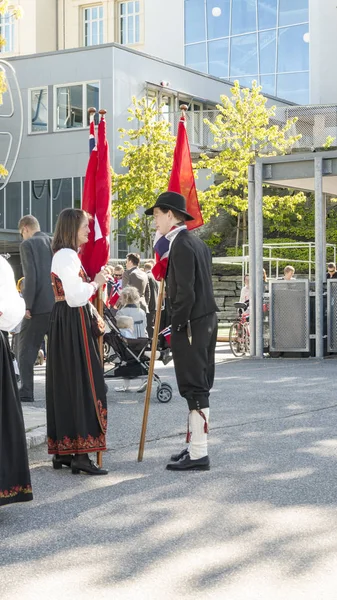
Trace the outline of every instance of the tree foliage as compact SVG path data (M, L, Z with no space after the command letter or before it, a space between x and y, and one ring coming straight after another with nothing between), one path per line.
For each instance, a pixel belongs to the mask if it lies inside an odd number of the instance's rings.
M154 204L158 195L167 189L169 175L172 165L175 138L171 133L171 124L161 117L161 106L158 106L155 99L151 101L144 97L139 100L133 97L131 106L128 110L129 114L128 121L135 122L135 128L125 129L119 129L120 136L124 143L117 148L124 154L120 165L128 171L118 174L112 168L112 192L116 198L112 204L112 215L118 219L129 217L126 231L129 244L135 241L140 244L142 250L150 248L150 233L147 220L141 209L145 209Z
M297 119L290 119L281 127L274 119L276 107L266 108L267 99L260 93L262 88L254 81L251 89L241 89L237 80L231 90L231 97L221 95L221 104L217 105L218 114L213 123L205 119L214 140L213 148L218 152L213 156L203 154L196 165L196 169L209 169L215 177L215 182L205 192L198 192L205 222L218 213L220 206L235 217L248 210L248 166L254 164L257 157L270 156L289 153L301 135L291 135L291 129ZM264 192L263 205L264 216L273 220L276 227L289 225L292 216L301 219L297 208L306 201L303 193L270 196Z

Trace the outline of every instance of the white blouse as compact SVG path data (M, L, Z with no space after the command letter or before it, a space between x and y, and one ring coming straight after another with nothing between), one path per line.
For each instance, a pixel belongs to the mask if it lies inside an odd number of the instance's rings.
M23 298L21 298L16 288L13 270L8 262L4 257L0 256L0 330L7 331L13 331L23 318L25 313L25 303Z
M74 250L67 248L63 248L55 253L52 261L51 272L58 276L62 283L66 301L69 306L73 308L86 305L91 296L96 292L97 288L96 284L94 282L90 283L84 282L80 276L81 263L77 254Z

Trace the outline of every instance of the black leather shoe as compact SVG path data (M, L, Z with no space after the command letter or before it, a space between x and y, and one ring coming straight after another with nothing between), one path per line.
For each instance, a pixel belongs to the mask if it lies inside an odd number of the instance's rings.
M90 475L104 475L108 474L108 470L101 468L95 463L92 460L84 461L77 458L73 458L71 462L71 466L72 474L78 474L82 471Z
M64 455L62 456L58 455L54 455L52 459L53 468L57 470L62 468L63 465L69 467L70 469L71 465L72 455Z
M184 448L179 454L175 454L171 455L171 461L177 462L186 456L189 452L188 453L188 448Z
M191 459L189 454L186 454L182 459L177 462L167 464L166 469L171 470L181 471L192 470L210 470L210 461L208 455L200 459L194 460Z

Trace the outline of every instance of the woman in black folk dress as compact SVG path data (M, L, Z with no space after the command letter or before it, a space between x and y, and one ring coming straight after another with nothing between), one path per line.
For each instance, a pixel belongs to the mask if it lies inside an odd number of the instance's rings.
M12 359L7 338L2 331L12 331L21 321L25 312L25 303L16 290L14 274L7 260L0 255L0 331L0 371L0 506L13 503L33 500L28 461L25 431L22 412Z
M92 332L90 308L89 300L106 279L103 273L97 274L94 281L89 282L76 251L80 246L88 241L89 223L87 214L79 209L64 209L59 215L53 240L52 282L56 301L51 316L47 360L47 371L46 388L47 412L48 453L53 455L53 467L58 470L63 465L71 467L73 473L85 472L94 475L108 474L106 470L98 467L89 457L88 453L106 450L107 407L105 386L97 341Z

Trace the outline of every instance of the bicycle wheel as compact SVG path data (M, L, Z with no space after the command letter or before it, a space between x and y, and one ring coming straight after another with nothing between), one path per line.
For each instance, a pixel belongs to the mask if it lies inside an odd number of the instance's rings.
M249 325L248 323L244 323L243 328L243 334L245 349L245 354L249 354L250 352L250 334Z
M239 357L244 356L246 352L246 348L245 341L246 338L245 331L243 324L239 322L233 322L230 328L229 333L229 342L231 350L234 356Z

